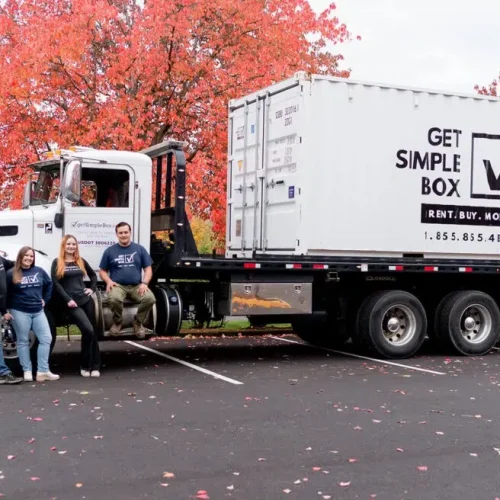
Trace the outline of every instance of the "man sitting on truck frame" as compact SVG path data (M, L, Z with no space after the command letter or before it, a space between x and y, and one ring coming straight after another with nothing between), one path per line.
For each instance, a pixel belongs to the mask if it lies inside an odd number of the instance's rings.
M131 241L131 226L125 222L121 222L114 228L118 238L118 242L105 250L100 263L99 275L106 284L106 290L108 294L108 304L113 316L113 324L110 330L111 335L118 335L122 328L123 300L128 299L139 305L133 324L134 332L138 338L145 338L144 324L156 301L154 294L148 287L150 281L152 277L152 260L145 247Z

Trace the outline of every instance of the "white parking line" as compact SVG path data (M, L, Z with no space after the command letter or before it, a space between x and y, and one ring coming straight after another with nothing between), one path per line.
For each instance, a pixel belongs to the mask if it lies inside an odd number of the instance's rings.
M419 371L436 375L446 375L446 373L431 370L408 365L401 364L385 360L378 359L364 356L341 351L326 348L292 340L288 339L281 338L275 337L269 337L276 340L277 340L306 346L323 350L356 358L363 359L375 362L399 367L410 370Z
M195 365L185 361L163 353L154 349L150 348L134 342L130 341L124 341L124 342L147 351L153 353L170 360L186 366L190 368L201 372L216 378L235 385L243 385L243 382L238 381L234 379L229 378L217 373Z

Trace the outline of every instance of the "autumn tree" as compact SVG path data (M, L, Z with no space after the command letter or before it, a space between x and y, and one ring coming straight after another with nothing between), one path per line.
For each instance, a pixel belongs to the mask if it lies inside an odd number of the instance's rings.
M63 148L75 144L104 148L138 150L170 138L186 141L189 166L190 209L195 214L212 220L216 234L223 235L225 220L225 169L227 101L289 76L298 70L348 77L348 71L338 69L341 56L326 50L351 38L345 26L334 16L334 4L317 15L306 0L213 0L200 2L192 0L4 0L0 5L0 184L5 187L8 180L15 181L53 140Z
M475 85L475 89L479 94L483 95L498 96L498 83L500 79L500 76L499 79L496 79L491 82L487 87L483 86Z

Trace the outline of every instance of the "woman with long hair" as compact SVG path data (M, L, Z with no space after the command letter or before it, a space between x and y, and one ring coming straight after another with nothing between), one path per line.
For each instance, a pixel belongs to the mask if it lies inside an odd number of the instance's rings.
M24 373L24 381L33 381L33 375L29 347L29 332L33 331L39 342L37 353L37 367L36 381L52 381L60 379L59 375L53 374L49 368L49 359L52 337L50 327L44 311L45 306L50 299L52 291L52 283L50 277L42 268L35 265L35 252L30 246L24 246L19 252L14 267L7 272L7 298L10 311L4 316L6 320L11 320L17 337L17 346L19 359Z
M51 273L55 292L63 301L71 318L81 331L81 343L80 372L83 377L100 377L100 350L94 327L96 321L94 300L90 297L96 290L97 278L96 274L87 261L80 256L79 248L76 238L71 235L65 235L60 243L59 255L52 263ZM85 286L84 278L88 278L90 282L89 288Z

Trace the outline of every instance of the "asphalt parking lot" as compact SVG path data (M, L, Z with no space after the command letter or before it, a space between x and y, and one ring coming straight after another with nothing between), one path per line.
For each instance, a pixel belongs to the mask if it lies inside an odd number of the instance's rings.
M63 376L59 382L0 387L0 494L5 498L44 499L212 499L426 499L500 499L500 431L499 414L500 350L481 358L436 356L429 353L393 364L305 346L294 336L268 337L102 343L104 365L101 379L82 379L78 374L78 342L59 341L53 356L53 370Z

